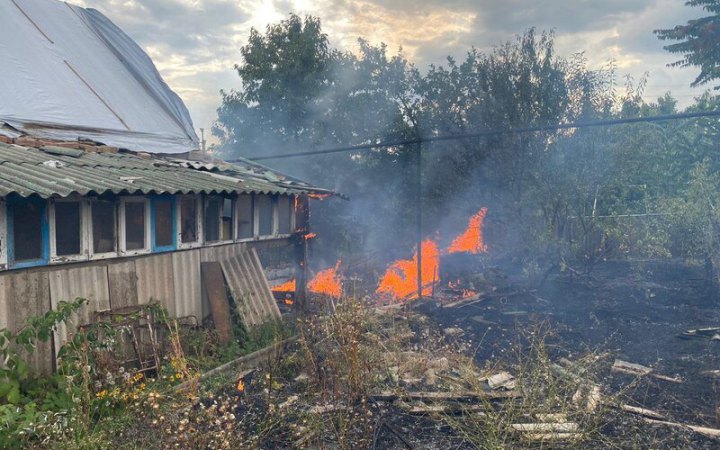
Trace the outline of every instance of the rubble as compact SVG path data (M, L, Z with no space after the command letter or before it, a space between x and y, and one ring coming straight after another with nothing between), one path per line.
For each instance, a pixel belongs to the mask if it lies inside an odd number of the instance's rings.
M611 369L615 372L619 372L639 376L650 376L657 379L677 383L682 383L683 379L676 377L671 377L654 373L652 368L638 364L616 359Z

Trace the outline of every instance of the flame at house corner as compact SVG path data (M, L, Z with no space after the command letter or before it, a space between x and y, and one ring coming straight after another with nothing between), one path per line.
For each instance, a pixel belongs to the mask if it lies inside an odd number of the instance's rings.
M315 277L308 283L308 290L313 293L338 298L342 297L342 284L338 271L341 261L338 261L334 267L329 268L319 271Z
M378 287L375 293L391 297L394 301L410 300L418 298L418 285L417 281L418 265L418 255L416 251L412 259L408 260L400 260L396 261L390 265L381 279ZM432 292L433 284L437 282L439 263L439 251L436 243L429 239L422 242L422 265L421 269L422 295L430 295Z
M467 228L463 233L453 240L448 250L448 253L468 253L475 254L487 252L487 248L483 238L483 225L485 216L487 212L487 208L483 207L474 215L469 219Z

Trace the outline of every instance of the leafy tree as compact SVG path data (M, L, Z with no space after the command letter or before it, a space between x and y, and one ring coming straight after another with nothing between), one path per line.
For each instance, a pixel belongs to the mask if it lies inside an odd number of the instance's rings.
M700 68L700 73L690 86L698 86L720 78L720 0L689 0L684 4L695 7L699 6L712 15L689 21L684 25L678 25L671 29L655 30L655 34L662 40L681 41L664 47L669 53L682 54L682 59L669 64L674 67L685 67L696 66ZM719 89L720 85L714 88Z
M287 20L268 26L265 35L251 28L248 44L240 49L244 63L234 66L242 81L242 89L238 91L223 92L223 102L218 111L218 121L213 130L214 134L222 139L224 145L233 148L242 147L255 151L269 149L276 151L282 150L288 144L296 144L300 141L310 142L317 128L310 122L321 103L329 84L328 69L331 58L326 35L321 32L319 19L311 17L302 18L292 14Z

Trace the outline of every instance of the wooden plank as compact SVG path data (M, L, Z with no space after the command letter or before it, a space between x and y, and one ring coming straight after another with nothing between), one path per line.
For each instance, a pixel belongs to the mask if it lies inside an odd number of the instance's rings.
M107 268L108 272L108 280L110 303L111 308L115 309L127 306L133 306L138 304L138 295L136 270L134 261L123 262L108 264Z
M443 400L447 401L456 400L487 399L504 399L521 397L519 393L512 391L468 391L446 392L400 392L385 391L371 394L368 397L377 400L388 400L390 401L398 399L426 400L437 401Z
M202 287L206 294L210 305L212 319L221 344L229 344L234 338L233 333L231 316L224 276L220 264L216 262L203 262L201 265L201 279Z

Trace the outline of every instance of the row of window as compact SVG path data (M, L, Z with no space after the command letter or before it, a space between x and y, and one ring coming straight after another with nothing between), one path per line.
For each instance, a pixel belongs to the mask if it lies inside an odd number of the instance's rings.
M4 240L8 244L0 254L0 262L14 268L37 266L51 262L74 261L169 251L209 244L289 235L295 226L293 197L285 195L242 195L236 196L160 195L150 197L128 196L109 199L99 198L75 198L50 200L18 198L9 198L0 213L6 213L6 221L0 220L0 234L7 233Z

